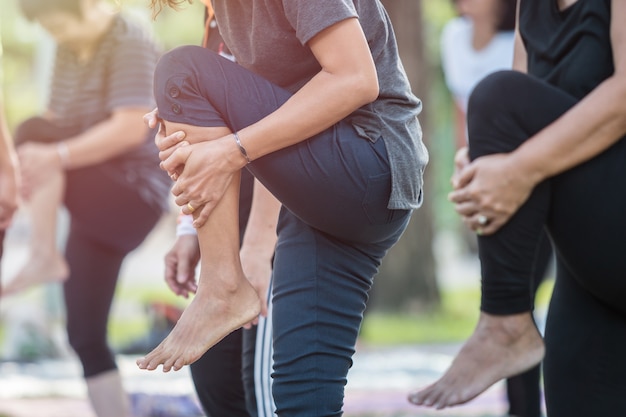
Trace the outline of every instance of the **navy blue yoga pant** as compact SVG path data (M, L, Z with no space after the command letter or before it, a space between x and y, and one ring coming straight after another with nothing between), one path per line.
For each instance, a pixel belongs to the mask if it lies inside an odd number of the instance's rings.
M282 202L274 267L273 306L274 352L273 393L279 416L342 416L344 389L372 280L385 253L400 237L410 219L410 210L387 210L391 187L390 169L383 139L372 142L359 137L349 123L341 122L307 140L263 157L248 165L248 169ZM166 53L160 60L155 73L155 96L160 114L166 121L204 126L226 126L235 131L250 125L276 110L290 97L290 93L208 50L193 46L185 46Z
M626 362L623 357L626 347L626 259L624 251L626 200L626 140L623 138L606 151L586 162L538 185L518 212L496 234L479 237L483 290L482 310L492 314L512 314L532 310L531 278L537 267L540 256L539 244L544 230L548 231L556 253L557 273L554 291L549 310L545 337L547 353L544 363L546 402L549 417L574 417L626 415ZM473 90L468 109L468 126L471 158L512 151L537 132L551 123L577 103L577 99L537 78L513 71L502 71L487 77Z

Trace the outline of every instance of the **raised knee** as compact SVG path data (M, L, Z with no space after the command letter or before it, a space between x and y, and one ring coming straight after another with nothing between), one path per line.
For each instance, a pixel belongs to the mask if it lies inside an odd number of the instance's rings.
M205 50L201 47L196 45L183 45L174 48L164 53L159 60L157 64L155 73L165 72L166 75L170 75L174 72L178 72L187 65L191 58L198 54L198 50Z
M517 71L507 70L502 70L491 73L481 80L474 88L469 98L468 107L468 113L483 113L488 114L494 111L501 111L507 103L512 102L516 99L519 86L523 79L527 78L527 75Z

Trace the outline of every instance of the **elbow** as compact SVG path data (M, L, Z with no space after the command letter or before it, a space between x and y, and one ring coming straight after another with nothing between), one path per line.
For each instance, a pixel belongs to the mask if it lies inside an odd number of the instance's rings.
M358 81L354 89L357 93L355 95L359 100L359 107L370 103L374 101L378 98L380 90L379 85L378 79L375 71L373 74L362 74L358 79Z
M379 96L380 91L378 82L376 79L375 82L371 83L365 95L366 104L370 103L376 100Z

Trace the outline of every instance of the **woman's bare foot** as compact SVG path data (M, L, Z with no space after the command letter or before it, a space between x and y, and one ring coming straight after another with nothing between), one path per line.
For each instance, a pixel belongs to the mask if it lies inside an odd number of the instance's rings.
M520 373L538 364L543 358L545 351L543 341L529 312L520 314L503 316L498 316L482 313L475 331L462 348L444 375L432 385L409 395L409 401L414 404L432 407L439 409L464 403L474 398L496 382L500 380Z
M259 297L253 288L244 277L239 285L227 294L219 296L216 288L199 287L197 293L178 321L171 333L154 350L144 357L137 360L137 364L140 369L155 370L159 364L163 364L163 371L177 370L196 361L209 349L230 333L257 317L261 309Z
M48 255L31 255L26 263L13 279L2 286L1 296L14 294L34 286L49 283L65 281L69 275L69 267L63 256L59 252L55 252Z

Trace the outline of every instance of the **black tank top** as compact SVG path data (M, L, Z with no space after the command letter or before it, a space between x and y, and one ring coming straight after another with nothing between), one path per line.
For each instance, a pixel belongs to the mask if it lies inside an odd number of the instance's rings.
M528 56L528 72L566 91L577 98L582 98L604 80L613 74L614 70L610 38L611 0L579 0L561 12L558 8L557 0L521 0L520 9L520 31Z

